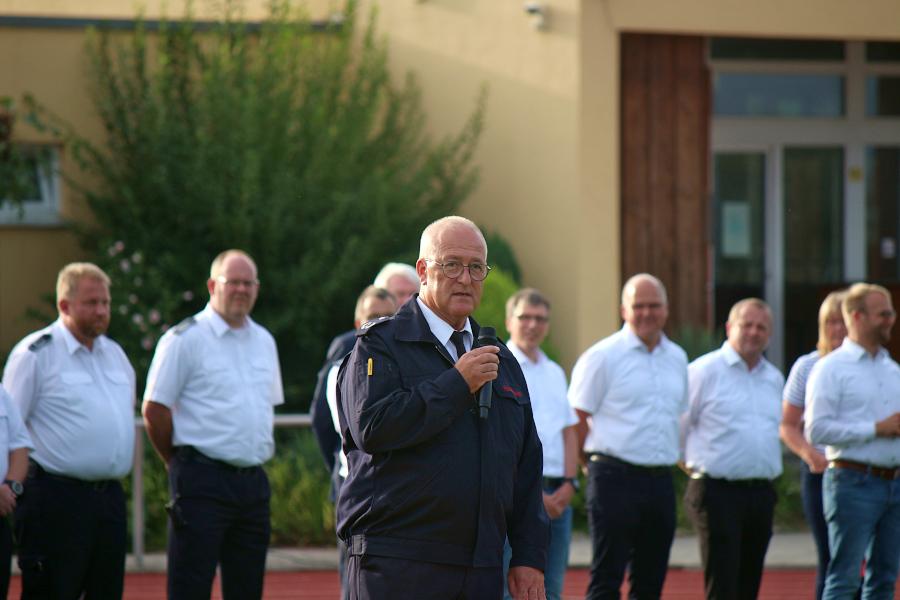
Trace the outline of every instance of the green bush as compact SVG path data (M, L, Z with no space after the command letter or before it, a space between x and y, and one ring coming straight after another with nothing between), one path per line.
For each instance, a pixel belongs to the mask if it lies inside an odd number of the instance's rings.
M265 466L272 490L271 502L272 544L286 546L323 545L334 544L335 538L334 508L328 499L330 480L329 475L324 468L311 429L276 429L276 453ZM149 553L165 550L167 531L167 517L164 506L169 499L167 478L165 468L145 438L143 474L145 517L145 548ZM131 495L132 483L129 477L124 483L128 500L129 529L134 528L131 519Z
M133 362L141 385L156 341L164 330L204 306L209 263L223 248L243 248L256 258L262 283L254 317L274 334L279 348L289 410L305 410L328 340L346 327L357 294L387 260L409 259L424 225L455 210L475 185L476 173L470 162L482 125L484 95L476 99L472 115L456 134L435 142L427 137L419 89L412 75L397 85L388 74L386 43L376 38L373 19L358 32L356 2L346 3L344 23L315 30L285 2L275 1L265 22L252 28L240 21L239 2L225 2L218 26L201 32L187 15L180 21L163 21L158 32L148 33L141 22L133 33L92 32L86 47L93 102L107 137L102 146L94 145L32 99L33 119L63 139L80 170L66 178L87 202L94 219L77 225L86 251L113 277L114 318L110 328Z

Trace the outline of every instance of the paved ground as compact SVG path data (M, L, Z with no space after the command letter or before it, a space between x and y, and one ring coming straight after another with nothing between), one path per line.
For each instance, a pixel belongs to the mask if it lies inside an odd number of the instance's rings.
M774 535L766 558L766 568L797 568L802 569L815 568L816 562L815 548L811 536L807 533L789 533ZM337 551L333 548L274 548L269 551L268 570L276 571L335 570L337 563ZM694 536L676 537L671 553L670 568L700 568L700 562L698 544ZM570 552L570 567L584 567L589 566L591 555L589 538L583 534L576 534L573 539ZM129 572L165 572L165 556L161 554L153 554L145 557L142 567L138 565L131 555L128 559Z

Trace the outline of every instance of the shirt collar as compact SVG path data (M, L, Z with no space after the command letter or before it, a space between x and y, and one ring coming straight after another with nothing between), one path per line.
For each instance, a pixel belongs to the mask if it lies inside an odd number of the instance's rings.
M539 347L537 350L538 356L538 360L533 362L522 349L520 349L510 338L506 344L509 349L521 366L527 363L538 365L542 364L547 358L543 351Z
M446 346L450 339L451 334L456 330L435 313L418 297L415 298L427 323L431 331L441 344ZM468 317L462 331L467 332L469 341L472 342L474 338L469 318Z
M874 360L881 360L888 352L881 346L874 357L871 357L865 348L852 340L848 337L845 337L843 343L838 349L850 355L853 359L858 361L864 358L870 357Z
M63 322L60 316L54 325L58 331L62 338L69 355L73 355L78 349L82 348L86 351L92 351L82 344L74 335ZM105 336L101 335L94 339L92 348L102 350L105 343Z
M219 313L214 310L208 302L202 314L208 319L211 328L216 337L220 338L226 333L230 331L237 333L244 331L248 331L250 326L253 322L249 315L246 318L246 323L244 327L238 328L232 328Z
M739 364L750 373L764 368L767 363L766 357L761 356L757 364L751 369L740 355L730 344L727 339L726 339L721 348L724 360L729 367L733 367Z
M638 349L650 353L657 351L657 349L661 349L669 342L664 332L660 332L660 339L658 344L654 347L652 351L648 349L647 345L637 336L626 322L620 330L623 336L627 349Z

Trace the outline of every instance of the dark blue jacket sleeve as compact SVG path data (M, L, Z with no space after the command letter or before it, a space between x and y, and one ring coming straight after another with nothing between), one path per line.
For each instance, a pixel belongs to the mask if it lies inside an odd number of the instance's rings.
M515 481L513 510L507 516L508 529L507 533L512 551L510 566L530 566L543 571L545 566L549 541L549 518L544 508L542 480L543 466L543 453L534 422L531 405L527 406L525 422L526 426L522 455L519 462L517 475Z
M318 373L316 386L310 406L310 413L313 432L316 438L321 454L330 473L334 470L338 452L340 451L341 439L335 430L334 425L327 402L326 391L327 376L332 366L340 361L351 350L355 341L355 331L350 331L335 337L330 344L325 361Z
M403 373L415 374L403 376L397 360L387 344L377 333L371 332L359 338L346 366L348 371L343 381L341 401L348 428L356 447L369 454L379 453L417 445L430 439L448 427L459 415L472 406L472 396L465 381L459 371L449 365L435 372L433 367L420 369L405 363Z

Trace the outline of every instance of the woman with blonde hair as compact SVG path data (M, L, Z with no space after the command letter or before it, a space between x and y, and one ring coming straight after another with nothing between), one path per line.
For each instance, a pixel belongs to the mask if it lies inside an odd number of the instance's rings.
M803 436L803 418L807 379L815 363L822 357L839 347L847 333L841 310L845 290L830 293L821 304L818 316L819 334L816 350L798 358L791 370L783 391L783 411L780 435L785 444L803 461L801 467L801 494L805 516L814 538L818 555L818 567L816 585L816 599L821 600L830 554L828 544L828 533L822 506L822 475L828 464L823 448L813 446Z

